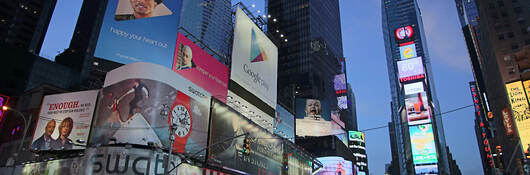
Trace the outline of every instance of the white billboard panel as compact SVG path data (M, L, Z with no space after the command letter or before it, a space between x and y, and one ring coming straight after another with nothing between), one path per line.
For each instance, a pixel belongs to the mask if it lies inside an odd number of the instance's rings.
M424 92L423 82L415 82L417 83L404 84L404 89L405 95L417 94L418 93Z
M276 108L277 86L277 63L278 49L272 42L250 19L241 9L237 8L236 15L236 20L234 32L234 39L232 57L231 79L256 96L261 99L267 104L274 109Z

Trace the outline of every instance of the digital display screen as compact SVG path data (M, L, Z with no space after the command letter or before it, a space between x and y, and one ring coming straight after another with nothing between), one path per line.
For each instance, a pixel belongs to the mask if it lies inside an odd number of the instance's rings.
M406 112L409 126L410 125L414 125L428 123L431 121L431 111L429 103L426 92L421 92L423 93L418 93L406 96L405 100Z
M414 164L426 164L437 163L437 153L434 138L432 126L431 124L427 124L423 125L409 126L410 137L411 141L411 146Z
M405 60L411 58L417 57L416 48L415 44L411 44L402 46L399 47L401 60Z
M400 80L406 78L424 74L424 68L422 63L422 59L421 57L417 57L415 58L411 58L406 60L398 61L397 64L398 68L398 72Z
M331 157L321 157L316 159L321 162L323 164L323 168L314 173L314 175L327 175L331 174L336 175L334 174L347 175L353 175L353 172L357 172L356 171L351 161L348 161L341 157L329 156Z
M416 83L405 84L403 85L404 89L405 95L410 95L420 93L425 91L424 89L423 82L414 82Z

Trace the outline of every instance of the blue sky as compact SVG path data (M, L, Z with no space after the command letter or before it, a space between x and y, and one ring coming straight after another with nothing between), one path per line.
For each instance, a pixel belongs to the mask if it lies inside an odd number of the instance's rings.
M390 104L391 100L386 60L381 28L381 0L340 0L340 7L344 54L347 60L347 70L348 81L352 86L356 96L358 123L360 130L386 125L391 120L390 113ZM473 104L469 90L468 82L473 80L467 51L459 24L454 1L425 1L419 0L430 54L436 88L442 112ZM473 125L474 114L471 107L444 115L443 120L447 144L450 148L463 174L482 174L482 167ZM71 37L75 23L71 20L77 17L78 11L82 0L60 0L56 5L65 10L56 11L61 17L56 20L52 19L50 26L66 30L49 31L48 34L55 35L55 44L46 44L43 50L48 57L68 47L69 42L66 38ZM391 159L388 128L366 131L368 161L371 174L384 174L385 163L390 163ZM263 0L242 0L256 14L260 8L263 15ZM250 7L252 3L256 4L255 8Z

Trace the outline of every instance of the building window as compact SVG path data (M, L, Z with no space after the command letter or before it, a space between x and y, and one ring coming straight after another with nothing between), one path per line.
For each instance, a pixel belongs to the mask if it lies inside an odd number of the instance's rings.
M526 39L528 40L525 40L525 45L530 45L530 39Z
M520 14L522 12L522 8L520 7L514 7L514 11L516 14Z
M518 49L519 47L519 45L515 43L514 42L511 46L511 49L514 50Z
M524 35L528 34L528 32L526 28L522 28L521 31L522 34Z
M499 7L504 7L504 2L502 0L498 0L497 3Z
M514 33L513 32L509 32L508 34L508 38L514 38Z
M498 36L498 40L504 40L504 34L499 34Z

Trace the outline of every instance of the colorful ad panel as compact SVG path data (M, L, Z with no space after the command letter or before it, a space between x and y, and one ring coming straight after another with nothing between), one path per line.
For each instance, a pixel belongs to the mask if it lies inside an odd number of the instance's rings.
M417 58L412 58L405 60L399 61L397 62L399 78L401 78L399 79L411 77L424 74L424 68L422 62L422 58L420 57L415 57Z
M412 26L407 26L403 27L400 27L395 30L395 37L399 40L408 39L406 38L411 38L414 32L413 33L413 29Z
M399 47L400 52L400 56L401 60L405 60L411 58L417 57L416 48L415 44L408 44L410 45L406 45Z
M411 146L414 164L426 164L437 163L437 155L432 126L431 124L424 124L426 125L409 126L410 137L411 141Z
M210 138L209 143L212 145L209 151L208 160L211 164L216 164L241 171L251 174L280 174L282 163L282 156L283 150L282 139L269 133L264 129L256 125L249 120L239 114L228 106L216 100L212 100L212 123L216 123L210 127ZM228 139L245 133L249 133L246 137L250 139L250 155L243 155L242 150L245 136L238 137L233 139ZM222 142L227 139L230 141Z
M341 94L346 93L346 91L347 87L345 74L337 74L339 75L335 75L334 80L334 88L336 92L336 94Z
M87 144L79 141L86 141L88 137L96 104L98 94L98 90L91 90L89 91L84 91L52 95L48 95L44 97L39 114L39 118L35 130L31 145L31 149L40 151L49 150L62 150L85 149Z
M294 123L295 119L294 115L287 111L286 109L279 105L277 105L276 110L276 115L274 125L274 133L280 136L289 140L294 143L295 139L294 127Z
M232 55L231 77L230 78L241 86L261 99L272 108L276 108L277 86L278 49L272 42L250 19L238 6L236 13L236 19L234 31L234 39Z
M404 89L405 95L410 95L420 93L425 91L424 89L423 82L414 82L416 83L405 84L403 85Z
M287 174L300 175L311 175L312 173L312 158L307 154L302 151L300 151L293 145L295 144L290 144L286 143L288 144L284 144L284 156L286 156L288 165Z
M438 172L438 166L436 165L415 165L415 171L417 175L430 174L437 174Z
M423 92L419 93L410 95L406 95L405 99L405 103L408 122L409 125L414 125L428 123L431 121L431 112L429 103L426 92Z
M315 99L296 98L296 136L318 136L335 135L345 133L341 126L338 122L340 122L340 116L332 116L328 102Z
M337 104L339 109L348 109L348 101L347 96L340 96L338 97L337 98Z
M506 84L506 88L513 113L513 117L515 121L523 149L523 150L527 150L530 145L530 108L527 97L526 93L523 87L523 83L521 81L517 81L512 83ZM526 81L525 86L528 86L529 81Z
M168 147L172 145L174 152L182 153L187 152L196 152L206 147L209 116L210 94L168 68L159 65L148 63L131 63L108 72L105 81L104 86L100 93L101 97L98 101L98 107L92 128L92 133L89 141L90 145L104 145L118 143L126 143L144 145L154 145L160 147ZM174 144L169 141L170 136L169 129L170 124L175 127ZM205 152L198 154L204 156Z
M345 175L353 175L356 171L353 166L351 161L344 160L344 158L340 157L332 156L328 156L330 157L321 157L316 159L321 162L322 162L323 166L323 168L313 174L316 175L338 175L336 174Z
M349 131L349 141L352 141L365 142L365 136L363 132L357 131Z
M160 0L152 1L124 0L110 0L107 5L104 17L95 51L94 56L116 62L124 64L135 62L148 62L162 65L166 67L171 68L173 61L173 57L177 35L181 5L182 1L178 0L164 1Z
M177 41L177 46L174 57L172 70L209 92L213 97L222 101L226 103L226 99L228 87L229 69L223 64L214 58L182 34L179 31Z

